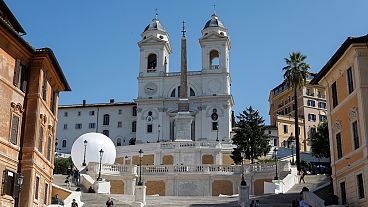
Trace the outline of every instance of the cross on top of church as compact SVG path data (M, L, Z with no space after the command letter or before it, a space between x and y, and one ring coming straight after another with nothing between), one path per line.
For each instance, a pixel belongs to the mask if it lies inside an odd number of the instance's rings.
M183 37L185 37L186 30L185 29L185 23L187 22L183 21L182 24L183 24L182 29L181 33L182 32L183 33Z
M216 4L211 5L213 6L213 14L216 14Z
M158 19L158 9L156 7L155 12L155 19Z

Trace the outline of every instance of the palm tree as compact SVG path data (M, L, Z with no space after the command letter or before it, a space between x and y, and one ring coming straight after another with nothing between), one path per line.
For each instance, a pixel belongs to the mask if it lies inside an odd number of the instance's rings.
M285 82L289 85L288 86L294 90L294 107L295 127L296 149L296 160L297 170L300 171L300 145L298 127L298 105L297 92L301 90L305 84L309 73L308 69L311 67L305 62L306 57L299 52L293 52L289 54L289 58L285 58L286 65L283 69Z

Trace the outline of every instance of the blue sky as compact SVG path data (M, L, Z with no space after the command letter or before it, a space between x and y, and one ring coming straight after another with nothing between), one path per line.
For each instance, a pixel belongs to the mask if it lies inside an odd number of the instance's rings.
M139 51L137 43L140 39L140 34L153 17L157 7L160 20L169 33L173 52L170 58L171 71L178 71L180 67L180 39L181 21L187 21L188 63L189 70L201 70L201 65L199 39L202 28L213 12L212 4L216 3L216 13L229 30L231 41L230 66L232 82L232 92L235 102L234 111L238 113L250 105L259 110L268 123L268 114L269 106L268 99L269 91L283 80L282 68L284 64L284 58L292 51L299 51L306 55L313 72L318 72L348 36L360 36L368 33L367 9L368 0L278 0L216 0L188 0L184 1L164 0L146 1L100 0L46 0L5 0L27 33L24 38L35 47L49 47L53 49L72 88L72 92L61 93L60 104L74 104L86 99L88 103L107 102L111 97L118 101L132 101L137 95L137 78L139 67Z

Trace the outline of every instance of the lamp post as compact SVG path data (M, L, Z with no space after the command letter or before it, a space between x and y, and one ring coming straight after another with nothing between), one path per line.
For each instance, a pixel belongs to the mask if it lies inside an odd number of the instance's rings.
M87 142L88 144L87 140L84 140L84 157L83 161L82 166L86 166L86 162L85 157L86 159L86 152Z
M129 157L126 155L125 158L125 165L127 165Z
M274 151L275 166L276 166L275 170L276 168L276 173L274 179L274 180L278 180L278 173L277 158L277 150L275 147L273 151Z
M16 180L18 188L18 189L15 201L15 207L19 207L20 205L20 195L21 191L24 178L25 177L20 174L22 173L18 173L16 174L17 180Z
M158 125L158 129L157 142L160 142L160 125Z
M216 141L218 142L219 141L218 134L218 130L219 126L217 121L216 123L216 128L217 136Z
M291 165L295 165L294 154L294 142L291 143L292 151L292 158Z
M99 155L100 153L99 167L99 172L98 176L97 181L102 181L101 172L102 159L104 151L101 149L100 148Z
M242 175L241 180L241 186L246 186L246 182L244 178L244 170L243 163L245 156L245 152L243 149L241 152L241 164L242 172L241 170Z
M139 177L138 186L142 186L143 184L141 177L142 177L142 169L141 167L142 163L143 151L141 148L139 151L140 162L139 167L140 165L139 172Z

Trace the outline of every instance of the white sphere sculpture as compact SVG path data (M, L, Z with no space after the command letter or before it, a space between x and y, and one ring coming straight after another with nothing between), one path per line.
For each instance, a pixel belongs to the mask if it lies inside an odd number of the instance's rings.
M85 163L88 165L89 162L94 162L99 163L100 159L100 155L99 151L102 149L104 152L102 158L102 164L114 164L116 156L116 150L114 144L110 138L100 133L87 133L82 135L74 142L71 150L71 154L72 160L74 164L79 171L83 170L87 166L83 166L84 158L84 152L85 154ZM86 140L86 146L85 142Z

